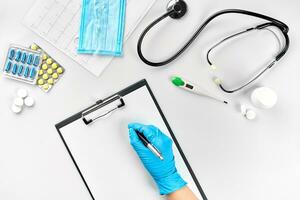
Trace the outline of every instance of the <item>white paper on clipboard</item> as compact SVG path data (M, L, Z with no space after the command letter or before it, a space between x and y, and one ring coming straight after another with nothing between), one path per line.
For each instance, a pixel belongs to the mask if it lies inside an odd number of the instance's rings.
M27 27L53 45L86 69L96 76L99 76L104 69L111 63L113 57L104 56L82 55L77 53L78 40L81 12L81 0L37 0L25 17L24 19L24 23ZM126 15L126 20L124 36L124 44L139 23L148 12L155 2L157 0L127 0Z
M152 124L159 127L167 136L172 137L159 111L146 86L143 86L122 97L125 103L125 107L102 119L96 121L90 125L86 125L81 118L74 121L59 129L60 133L78 166L91 192L96 200L101 199L111 199L111 194L118 195L113 199L149 200L166 198L159 194L154 182L142 164L129 142L127 124L131 122L138 122L146 124ZM173 150L176 162L176 167L183 178L187 181L190 188L196 194L199 199L203 199L191 174L177 147L173 143Z

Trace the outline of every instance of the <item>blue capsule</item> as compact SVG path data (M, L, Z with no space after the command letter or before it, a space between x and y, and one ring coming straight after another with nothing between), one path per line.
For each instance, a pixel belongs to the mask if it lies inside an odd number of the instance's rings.
M23 52L21 59L21 62L24 63L26 62L27 55L26 52Z
M10 60L14 60L13 59L15 55L15 50L13 49L11 49L9 53L9 56L8 56Z
M29 54L27 61L27 64L31 65L33 60L33 54Z
M17 72L18 68L18 64L14 64L13 66L12 73L13 74L15 75Z
M10 61L6 64L5 71L8 72L11 70L12 63Z
M27 78L29 76L30 68L27 66L25 69L24 73L24 77Z
M19 49L16 54L16 56L15 60L19 62L21 58L22 54L22 53Z
M40 61L40 58L37 54L34 59L34 63L33 64L34 66L38 66Z
M36 69L34 68L32 68L30 72L30 78L33 79L35 78L36 73Z
M17 71L18 76L21 76L22 75L24 66L22 65L20 65L18 69L18 73Z

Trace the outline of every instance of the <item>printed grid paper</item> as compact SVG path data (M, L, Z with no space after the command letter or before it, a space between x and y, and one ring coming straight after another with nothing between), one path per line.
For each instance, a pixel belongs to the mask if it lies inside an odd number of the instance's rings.
M24 24L34 32L46 40L93 74L98 77L104 69L109 65L113 58L113 57L94 55L81 55L77 53L78 40L81 12L81 0L38 0L24 18ZM138 24L150 9L156 0L127 0L125 33L124 36L124 42L127 40Z

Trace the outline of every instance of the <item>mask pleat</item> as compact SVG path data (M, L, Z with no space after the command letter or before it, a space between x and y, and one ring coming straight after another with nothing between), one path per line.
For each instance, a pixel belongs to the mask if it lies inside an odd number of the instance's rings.
M105 55L120 56L122 53L123 37L124 31L126 0L83 0L82 14L80 31L78 52L85 54L98 54Z

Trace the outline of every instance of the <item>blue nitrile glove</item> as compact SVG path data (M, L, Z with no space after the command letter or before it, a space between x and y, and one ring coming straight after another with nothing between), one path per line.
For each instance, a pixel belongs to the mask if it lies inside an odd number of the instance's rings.
M133 147L137 153L144 165L155 181L160 191L161 195L169 194L183 187L187 184L178 173L175 165L175 161L172 149L172 140L167 136L160 131L157 127L150 125L145 125L136 123L132 123L128 125L129 131L130 142ZM142 143L137 134L136 131L138 131L143 134L149 141L151 143L161 152L164 159L161 160L155 155Z

